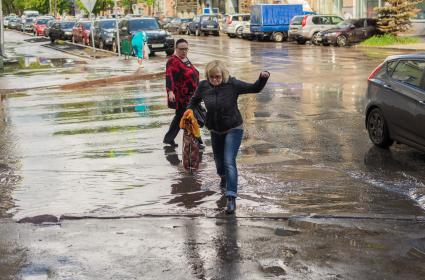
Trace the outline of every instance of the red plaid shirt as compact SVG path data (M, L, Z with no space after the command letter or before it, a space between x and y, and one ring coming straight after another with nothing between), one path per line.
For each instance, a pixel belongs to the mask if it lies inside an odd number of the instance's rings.
M199 73L195 67L190 62L188 66L180 59L177 56L173 55L168 59L166 66L166 86L167 96L169 91L171 91L174 93L176 100L176 109L182 108L186 108L197 87L199 82Z

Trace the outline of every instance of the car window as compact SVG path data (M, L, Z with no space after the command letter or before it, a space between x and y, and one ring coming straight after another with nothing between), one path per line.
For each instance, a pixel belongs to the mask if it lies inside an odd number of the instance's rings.
M216 17L205 16L201 18L202 23L203 22L208 21L212 21L217 22L218 20L218 18Z
M343 19L339 17L332 17L332 24L337 24L343 21Z
M326 25L331 24L332 24L331 19L330 17L326 17L322 16L321 18L320 16L320 24Z
M425 61L415 60L401 60L397 65L394 70L392 74L392 78L397 81L411 85L416 87L420 87L424 70L425 70Z
M353 23L356 28L360 28L364 27L364 20L357 20Z
M292 24L295 25L301 25L303 18L303 16L295 16L292 20ZM313 18L313 23L314 21L314 19L317 17Z
M39 19L41 20L37 20L37 24L41 25L42 24L47 24L48 20L46 19Z
M159 27L157 21L154 19L143 19L139 20L134 20L129 22L129 31L134 32L132 31L149 30L155 30L159 29Z
M313 17L312 22L315 24L320 24L321 20L320 21L320 17ZM301 22L300 23L301 25Z
M367 19L367 25L373 27L377 26L377 24L376 20L372 19Z
M387 64L387 73L391 76L398 62L399 61L395 60L393 61L389 61Z
M99 26L104 29L111 29L116 27L116 21L114 20L109 20L107 21L103 21L99 22Z
M66 29L73 28L75 24L74 22L62 22L61 25L62 28Z
M247 15L243 16L243 21L249 21L250 19L250 15Z

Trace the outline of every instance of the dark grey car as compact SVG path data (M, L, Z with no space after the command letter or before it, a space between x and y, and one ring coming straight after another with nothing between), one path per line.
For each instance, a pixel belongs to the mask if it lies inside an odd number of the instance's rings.
M366 116L366 125L371 141L376 145L383 148L388 148L395 141L400 142L421 150L425 151L425 54L412 54L408 55L393 56L389 57L373 71L368 80Z

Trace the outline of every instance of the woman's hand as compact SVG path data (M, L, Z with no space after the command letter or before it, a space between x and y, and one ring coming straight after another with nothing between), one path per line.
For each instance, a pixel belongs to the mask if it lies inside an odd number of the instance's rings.
M173 92L171 91L169 91L168 94L168 98L170 102L175 102L175 96Z
M264 71L260 73L260 77L265 78L269 78L270 77L270 73L268 71Z

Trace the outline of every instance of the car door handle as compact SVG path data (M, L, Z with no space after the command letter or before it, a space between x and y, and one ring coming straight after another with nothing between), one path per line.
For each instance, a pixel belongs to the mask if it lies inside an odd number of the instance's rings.
M388 89L392 89L392 86L388 84L384 84L383 87Z

